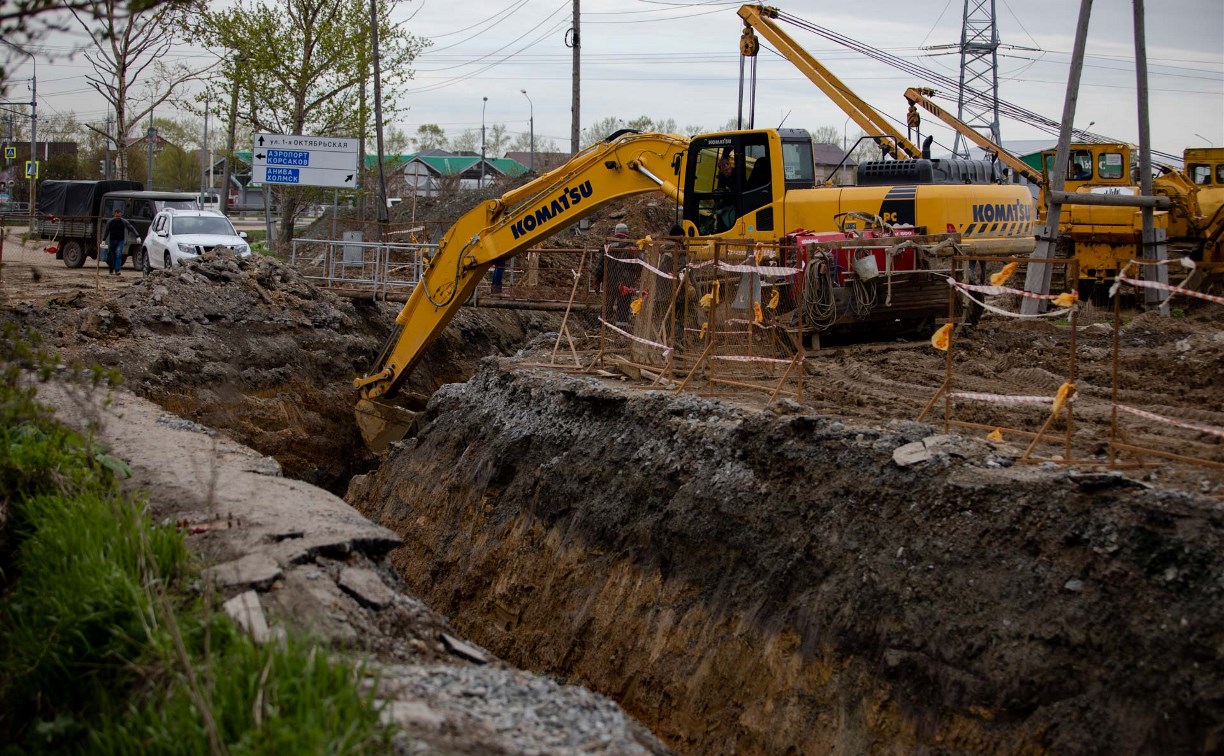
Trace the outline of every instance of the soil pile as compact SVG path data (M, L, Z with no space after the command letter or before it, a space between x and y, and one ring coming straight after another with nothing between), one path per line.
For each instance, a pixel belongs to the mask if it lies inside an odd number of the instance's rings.
M406 540L391 558L414 592L480 643L515 663L566 677L611 695L673 745L694 752L953 752L1202 753L1219 748L1224 736L1224 565L1220 536L1224 513L1216 500L1153 488L1118 475L1014 464L1018 449L939 434L912 421L858 426L787 403L754 410L685 395L633 391L585 378L566 378L490 360L470 382L436 392L419 435L396 450L376 473L355 479L347 500Z
M319 289L297 271L271 258L208 254L184 267L150 273L127 288L69 293L44 302L12 305L7 316L35 329L68 359L117 368L130 389L175 413L220 430L282 463L287 476L342 491L353 471L371 463L351 414L357 397L350 380L368 368L392 329L396 307L375 303L352 302ZM513 352L526 340L551 324L554 316L464 310L434 346L404 389L427 394L446 382L464 380L487 354Z

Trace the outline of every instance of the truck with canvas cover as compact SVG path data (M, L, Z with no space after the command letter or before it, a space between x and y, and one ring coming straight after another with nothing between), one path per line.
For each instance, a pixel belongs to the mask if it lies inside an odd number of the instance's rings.
M88 258L104 255L103 234L106 223L112 216L115 209L120 209L139 234L138 238L128 231L128 249L138 250L152 220L157 213L165 208L200 209L199 193L144 191L141 182L122 180L98 181L65 181L49 180L42 183L37 205L36 230L40 238L55 241L56 255L69 268L80 268ZM143 264L138 255L131 255L133 268L139 270Z

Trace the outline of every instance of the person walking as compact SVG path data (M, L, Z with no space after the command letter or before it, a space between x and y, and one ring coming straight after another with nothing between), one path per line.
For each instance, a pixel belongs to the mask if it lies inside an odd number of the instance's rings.
M129 228L135 236L139 236L138 230L127 220L123 216L122 208L115 208L112 218L105 227L104 236L107 242L109 271L110 275L120 275L123 262L123 252L126 241L126 233Z

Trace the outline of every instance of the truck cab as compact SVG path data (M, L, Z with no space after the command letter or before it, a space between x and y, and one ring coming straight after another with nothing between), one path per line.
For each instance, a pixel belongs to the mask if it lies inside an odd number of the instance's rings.
M1210 219L1224 204L1224 148L1187 148L1183 153L1186 177L1198 188L1197 198L1199 209L1203 216Z
M1119 143L1101 144L1080 144L1071 145L1064 190L1069 192L1088 191L1095 193L1136 194L1137 190L1131 174L1131 149L1129 145ZM1043 171L1046 186L1050 185L1054 171L1056 150L1042 151Z

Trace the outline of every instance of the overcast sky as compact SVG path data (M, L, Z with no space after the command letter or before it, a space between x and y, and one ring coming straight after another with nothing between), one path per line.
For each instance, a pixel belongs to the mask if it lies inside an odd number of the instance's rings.
M524 88L534 103L535 133L567 150L570 130L571 52L566 45L573 0L415 0L401 5L395 15L411 32L434 43L417 61L415 77L399 101L406 108L394 125L410 133L423 123L437 123L450 135L481 126L483 96L487 98L486 123L504 123L511 132L528 131L529 107ZM642 115L714 129L735 116L738 82L739 3L720 0L581 0L582 126L611 115L629 119ZM1186 146L1224 145L1224 3L1219 0L1148 0L1147 32L1153 147L1179 156ZM797 0L777 4L786 12L955 78L960 57L953 51L924 48L958 43L964 0L876 0L870 3L823 0ZM1078 5L1072 0L997 0L997 18L1002 44L1031 49L1007 49L1000 51L1000 97L1055 119L1061 114ZM1133 142L1138 134L1131 2L1096 0L1075 126ZM793 66L763 45L758 66L757 126L834 127L854 135L855 126ZM905 119L904 88L925 83L795 27L783 25L796 40L873 106L894 119ZM105 120L105 106L83 81L84 60L64 57L80 40L61 33L38 46L39 103L44 112L76 111L85 121ZM1045 134L1029 126L1004 120L1003 140L1042 139ZM18 55L12 77L28 76L29 65ZM938 127L937 143L951 146L951 133ZM198 50L182 49L176 55L206 59ZM10 98L21 99L25 84L15 83ZM955 97L938 101L955 112Z

